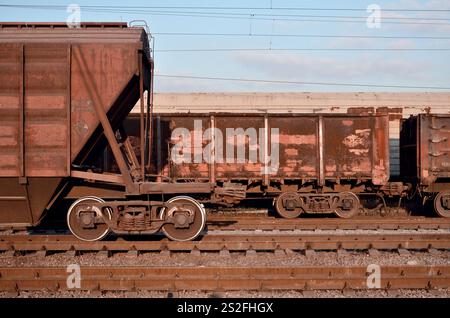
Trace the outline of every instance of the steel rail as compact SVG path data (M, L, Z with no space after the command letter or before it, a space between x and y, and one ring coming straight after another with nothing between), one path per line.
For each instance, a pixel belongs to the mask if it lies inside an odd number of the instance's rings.
M314 267L310 266L290 267L158 267L139 266L127 267L89 267L80 267L80 290L119 291L155 290L160 291L197 290L311 290L343 290L347 289L362 290L367 290L369 274L366 266L334 267ZM396 266L380 266L380 289L444 289L450 287L450 265L396 265ZM67 283L68 273L65 267L13 267L0 269L0 291L41 290L68 290Z
M318 229L325 230L333 230L337 229L348 230L354 230L358 229L365 230L372 230L383 229L390 230L403 229L407 230L428 229L450 229L450 219L440 218L411 217L407 218L389 218L391 219L377 218L343 219L335 218L323 218L319 219L315 218L305 219L306 218L289 219L285 219L263 216L228 216L223 215L219 216L208 216L208 220L207 224L209 230L256 230L254 229L269 230L277 229L282 230L314 230Z
M288 219L269 217L265 214L254 214L228 215L208 215L207 225L207 229L215 231L246 230L279 230L283 231L304 230L422 230L450 229L450 219L442 218L416 217L389 218L371 217L352 219L326 218L306 218ZM44 227L32 229L35 234L44 233L49 229L63 229L66 223L53 223ZM4 228L3 234L14 231ZM25 227L20 231L26 231ZM0 229L0 236L2 233L2 229Z
M189 252L195 250L209 252L226 250L231 251L246 251L250 250L261 251L288 250L366 250L370 249L387 250L403 249L410 250L424 250L429 249L450 250L450 233L383 234L278 234L261 232L260 234L250 234L207 235L198 240L183 242L170 241L166 238L148 237L148 241L142 240L136 241L132 239L110 237L110 240L91 242L80 241L70 235L14 235L0 236L0 251L6 252L10 251L54 251L58 252L69 251L140 251L145 252L172 251Z

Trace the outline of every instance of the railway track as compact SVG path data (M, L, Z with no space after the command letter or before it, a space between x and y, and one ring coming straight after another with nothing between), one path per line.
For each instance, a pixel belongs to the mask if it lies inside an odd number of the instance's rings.
M412 250L432 252L450 251L450 240L449 221L444 219L416 218L392 219L357 219L353 220L323 219L319 224L316 219L287 220L246 216L225 217L215 216L209 219L207 233L196 241L180 242L171 241L162 236L134 237L121 237L109 236L105 241L83 242L70 235L56 233L52 235L35 232L30 234L0 235L0 257L12 257L31 253L36 256L46 256L55 253L66 253L70 258L60 259L55 267L53 261L38 263L33 267L18 267L12 263L0 268L0 291L13 297L23 291L29 292L46 290L55 292L73 290L67 287L68 272L65 263L77 260L72 256L94 252L93 256L108 257L116 253L126 252L128 256L137 257L142 253L153 252L167 257L174 253L186 253L187 257L198 256L205 252L217 253L222 257L229 257L232 252L245 252L245 256L255 256L260 252L273 252L273 256L288 256L294 253L303 253L307 256L314 256L316 251L335 251L347 256L346 251L366 251L375 256L382 250L397 251L400 255L407 255ZM77 290L95 293L122 291L135 293L141 291L173 292L178 291L281 291L285 290L302 292L307 297L309 292L317 290L337 290L346 293L368 290L368 268L364 266L324 266L284 265L278 266L258 264L256 259L248 258L257 266L218 266L214 264L198 267L174 265L170 266L137 266L133 263L114 265L106 262L104 266L81 266L81 286ZM450 285L450 265L385 265L380 266L381 279L379 289L395 294L402 289L420 289L446 296Z
M137 291L141 290L164 291L198 290L209 291L254 290L299 290L303 291L314 290L369 290L368 279L370 274L365 266L343 267L258 267L254 268L242 267L142 267L138 266L128 267L97 267L91 266L80 268L80 290L115 291ZM405 289L448 289L450 285L450 266L420 266L380 266L380 285L375 287L388 290ZM20 268L0 268L0 290L11 292L35 290L68 290L67 283L68 273L65 267L22 267Z
M97 251L105 253L114 252L133 252L137 254L141 252L189 252L193 253L204 252L219 252L225 254L232 251L279 251L289 253L293 251L350 250L449 250L450 246L450 233L381 234L377 233L367 234L303 234L266 233L262 232L258 234L209 234L196 241L178 242L169 240L165 238L150 237L148 241L128 239L111 237L109 241L85 242L77 239L70 235L14 235L0 236L0 251L12 254L19 252L41 252L44 256L46 252L78 252Z
M207 225L209 230L283 230L287 231L292 230L335 230L339 229L344 230L396 230L401 229L408 230L431 229L450 229L450 219L440 218L415 217L403 218L368 218L370 217L355 219L323 218L308 218L286 219L272 217L248 216L230 216L222 215L220 216L208 216L208 220Z
M446 230L450 229L450 218L412 217L391 218L377 217L367 217L352 219L326 218L306 218L288 219L269 217L265 214L261 214L251 213L253 214L231 215L208 215L207 226L207 231L252 231L257 230L268 231L277 230L284 231L307 230L436 230L441 229ZM46 232L53 229L63 229L59 232L64 232L66 227L65 221L48 224L34 229L31 232L37 234ZM0 229L0 235L5 235L9 233L26 231L26 228L13 231L7 228Z

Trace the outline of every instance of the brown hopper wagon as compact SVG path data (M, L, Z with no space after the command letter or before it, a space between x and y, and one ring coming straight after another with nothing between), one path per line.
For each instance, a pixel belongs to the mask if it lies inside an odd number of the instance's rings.
M144 154L145 144L149 145L151 104L144 105L144 91L151 93L153 65L150 53L148 35L143 27L129 27L121 23L88 23L79 28L69 28L64 24L32 24L0 23L0 223L2 227L36 226L41 220L45 211L51 208L56 199L62 196L78 198L70 208L67 215L68 225L73 234L84 240L99 240L112 230L118 233L153 233L162 229L170 237L177 240L194 239L203 229L206 217L203 206L190 197L176 197L166 202L142 200L152 194L173 193L210 192L209 183L199 186L153 182L145 174L148 154ZM122 122L139 99L141 100L141 139L144 145L139 163L132 152L129 139L122 127ZM100 173L88 165L107 143L121 172L117 174Z

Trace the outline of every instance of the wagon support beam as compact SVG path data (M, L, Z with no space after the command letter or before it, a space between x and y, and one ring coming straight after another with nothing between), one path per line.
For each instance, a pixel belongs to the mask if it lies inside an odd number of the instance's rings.
M138 186L134 183L129 169L124 159L110 122L109 122L99 90L84 59L77 50L73 51L74 58L80 66L81 70L82 70L81 75L90 96L91 97L96 114L102 126L104 132L120 171L128 193L138 193Z

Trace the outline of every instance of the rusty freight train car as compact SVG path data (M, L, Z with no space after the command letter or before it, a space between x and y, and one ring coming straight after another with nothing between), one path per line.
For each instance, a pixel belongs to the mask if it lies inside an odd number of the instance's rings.
M401 133L401 172L406 181L408 181L415 185L414 190L422 195L425 200L434 200L434 209L441 217L450 217L450 115L421 114L416 116L412 116L404 121Z
M249 114L213 113L204 115L180 113L176 114L158 114L155 118L153 135L154 139L151 173L159 176L160 181L169 180L176 183L213 184L213 191L206 201L212 203L231 206L247 198L274 198L275 209L284 218L296 218L302 213L334 213L346 219L358 213L360 206L358 195L374 199L389 187L389 163L388 116L383 115L277 114ZM138 118L129 117L126 126L130 134L138 136ZM140 142L136 140L136 152L138 155Z
M169 193L210 192L209 186L171 185L154 182L145 172L147 153L138 163L132 151L129 140L121 124L137 101L141 99L141 141L149 145L150 102L144 105L144 91L151 96L153 61L151 57L147 31L141 27L129 27L122 23L87 23L78 28L69 28L63 23L38 23L32 24L0 23L0 227L13 227L36 226L56 199L63 197L77 197L66 215L69 228L77 238L90 241L101 239L111 230L117 233L153 233L162 229L171 239L188 240L197 236L204 227L206 216L203 206L189 196L176 197L166 202L148 200L148 195ZM90 164L107 143L120 170L115 174L106 174L93 169Z

